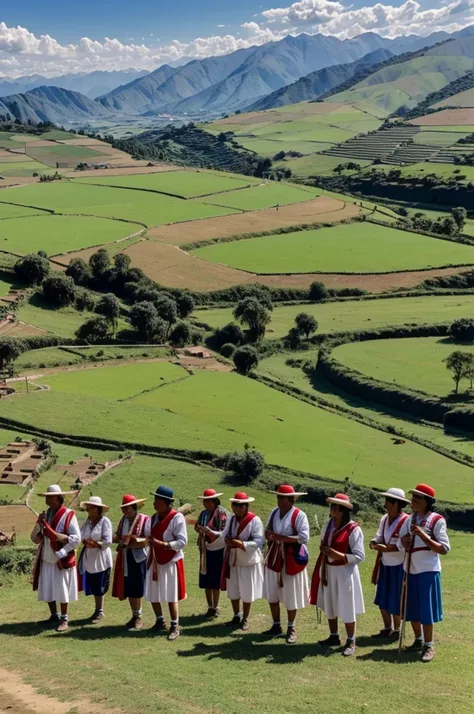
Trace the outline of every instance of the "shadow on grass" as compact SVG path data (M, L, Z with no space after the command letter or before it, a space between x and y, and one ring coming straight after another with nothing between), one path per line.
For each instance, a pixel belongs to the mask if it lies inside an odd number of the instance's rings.
M421 652L411 652L403 651L398 655L398 648L394 649L378 649L376 648L356 658L362 661L387 662L389 663L405 665L420 661L421 657Z

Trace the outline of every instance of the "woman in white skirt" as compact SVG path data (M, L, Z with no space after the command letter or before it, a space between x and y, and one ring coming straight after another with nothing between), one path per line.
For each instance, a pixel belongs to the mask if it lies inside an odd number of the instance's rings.
M328 638L318 643L324 646L341 646L338 630L338 618L344 622L347 635L347 639L342 651L343 656L352 656L355 651L355 638L356 616L365 612L362 590L358 566L365 558L363 532L359 525L351 519L352 504L347 494L338 494L326 499L330 505L330 518L322 531L320 553L313 575L311 590L311 604L315 605L325 612L328 620L330 634Z
M228 519L222 536L226 545L222 575L221 589L227 592L227 596L231 601L234 615L228 626L237 627L244 631L249 630L249 615L252 602L262 598L263 592L263 558L262 549L264 538L262 521L256 515L249 511L249 504L255 500L244 492L237 492L234 497L230 499L233 515ZM242 612L239 608L242 599Z
M308 518L305 513L294 506L295 500L306 493L298 492L290 485L282 484L276 492L278 505L271 513L266 528L265 536L269 544L269 549L265 560L264 583L264 596L269 603L273 619L273 625L265 634L272 636L278 636L282 634L280 615L280 603L287 609L288 619L286 642L291 645L297 641L295 626L297 611L304 608L308 603L309 589L307 570L308 558L307 545L310 533Z
M99 496L91 496L88 501L81 502L80 508L87 511L88 517L81 528L81 536L83 547L78 561L79 589L87 596L93 595L95 600L95 609L91 618L92 624L97 624L105 617L104 610L104 596L108 592L110 583L110 575L113 562L111 547L113 535L112 522L103 514L110 509Z
M150 548L147 565L145 596L152 605L156 618L153 630L162 631L166 629L164 621L161 603L167 602L171 620L167 638L170 642L176 640L180 636L179 621L179 602L187 597L184 568L183 550L187 543L187 530L184 515L172 507L174 500L174 491L170 488L163 486L159 486L154 493L154 507L156 512L147 525L145 532L148 537Z

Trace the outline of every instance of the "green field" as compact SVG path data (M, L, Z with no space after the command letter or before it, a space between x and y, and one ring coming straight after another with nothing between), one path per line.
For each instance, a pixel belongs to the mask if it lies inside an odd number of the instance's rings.
M432 131L422 131L413 137L414 144L441 146L450 146L457 143L456 142L461 138L468 135L468 131L463 134L453 132L439 131L434 130ZM463 145L459 145L460 149Z
M261 138L243 137L239 136L237 139L239 143L246 148L257 153L262 156L267 156L272 158L281 151L287 152L292 151L307 155L326 150L334 144L330 142L304 141L296 140L290 144L282 138L279 140L273 140Z
M298 158L291 158L280 161L276 164L278 167L291 169L293 176L301 178L306 178L316 175L329 176L336 175L333 170L342 163L347 163L348 159L316 153L311 155ZM370 165L372 161L364 160L358 160L355 162L364 168ZM352 175L355 171L343 171L341 175Z
M40 175L43 174L47 174L51 173L51 168L44 164L33 160L28 161L0 162L0 175L7 177L18 177L31 176L35 173Z
M474 132L474 125L458 125L460 126L445 125L433 127L433 126L424 125L419 127L423 131L429 131L435 128L437 132L451 132L458 133L458 135L469 133L469 134ZM460 136L457 137L460 138Z
M258 210L273 207L277 205L286 205L310 200L320 194L319 190L308 187L300 187L285 182L277 183L271 182L269 183L262 183L247 189L232 191L213 197L196 200L203 203L217 205L245 211L250 210Z
M74 337L75 332L84 321L91 315L86 312L80 312L70 307L60 308L53 310L45 305L44 307L30 303L25 303L17 312L18 319L24 322L57 335L60 337L70 338ZM25 353L24 357L30 360L37 355L36 351Z
M79 213L136 221L150 226L222 215L233 213L233 209L189 201L185 202L181 199L145 192L114 188L84 185L76 182L55 182L47 184L39 184L17 188L3 189L1 195L2 201L33 207L44 208L66 213Z
M170 356L170 352L167 348L156 346L144 346L122 347L110 346L100 346L80 347L76 346L64 347L53 347L25 352L14 362L15 372L19 374L45 368L58 367L65 367L82 364L86 365L90 362L101 362L111 360L129 360L162 359ZM63 309L57 323L63 322L62 327L55 323L52 327L60 336L72 337L78 326L91 315L87 313L75 313L71 310ZM21 312L20 317L25 313Z
M170 171L136 175L75 179L76 182L90 184L125 187L133 189L145 189L150 191L163 192L176 195L185 198L199 197L246 187L256 182L256 180L244 177L232 177L204 172L194 171Z
M102 218L82 216L62 216L42 215L22 218L13 218L3 221L0 239L0 249L17 254L24 254L41 250L45 251L49 255L53 255L98 245L118 240L136 232L139 227L135 224Z
M455 350L474 353L474 345L458 344L447 338L422 338L408 339L381 340L365 343L343 345L335 349L334 355L337 360L351 368L382 381L399 384L417 390L443 397L447 396L455 388L451 373L442 361ZM469 380L462 380L460 391L463 391L469 387Z
M366 222L357 222L322 229L268 236L212 245L192 251L195 256L216 263L222 263L238 269L261 274L334 272L339 273L379 273L392 271L415 270L452 265L463 265L474 263L474 247L468 246Z
M412 177L422 177L433 173L445 179L454 178L458 175L462 175L466 177L463 181L470 181L474 180L474 167L462 165L421 162L422 163L413 164L409 166L399 167L403 176ZM379 170L387 172L395 167L388 165L376 166L378 172Z
M78 371L42 378L42 382L53 387L49 390L0 401L0 416L64 433L118 439L124 443L140 443L185 449L204 449L219 453L242 448L246 442L264 451L267 462L302 470L328 478L342 480L352 471L357 456L359 465L356 481L365 485L374 486L394 481L405 487L416 481L421 469L428 469L432 484L439 489L439 498L473 502L471 470L455 462L450 463L450 484L445 483L446 462L443 456L410 442L403 451L403 457L394 449L389 435L307 404L253 381L232 373L201 372L154 389L156 382L149 380L149 390L120 404L111 396L122 392L123 386L119 384L122 367L106 367L84 372ZM106 391L108 398L99 396L101 371L106 369ZM136 380L144 367L149 369L149 365L136 365ZM94 381L93 386L87 386L88 377ZM344 444L344 448L335 449L334 444Z
M32 143L28 145L27 151L30 156L36 160L55 167L56 163L77 161L78 163L82 161L89 161L94 162L99 157L103 157L102 152L80 146L74 146L63 144L53 144L50 146L36 146Z
M36 215L46 215L39 209L34 209L22 206L18 206L5 203L0 203L0 220L14 218L31 216ZM1 236L0 239L1 242Z
M275 307L271 314L271 322L267 329L267 336L271 338L282 338L294 324L296 315L301 312L311 313L319 323L318 332L323 333L341 332L362 329L375 329L383 326L424 323L435 323L452 320L462 317L471 317L474 313L474 295L454 296L427 296L421 297L393 298L370 300L333 302L318 304L291 305ZM231 308L217 308L206 310L197 310L193 316L199 321L207 324L213 328L221 327L233 320Z

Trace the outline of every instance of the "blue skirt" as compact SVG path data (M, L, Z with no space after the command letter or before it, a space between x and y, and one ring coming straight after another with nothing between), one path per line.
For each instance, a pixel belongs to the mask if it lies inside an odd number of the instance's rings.
M224 556L224 548L214 551L207 551L206 556L207 565L206 569L207 571L205 575L199 573L199 589L205 589L220 590L221 584L221 578Z
M400 616L400 607L401 595L404 573L402 564L395 566L386 566L381 562L378 582L375 596L374 603L391 615Z
M82 576L83 588L84 593L87 597L91 595L98 596L104 596L109 590L111 568L109 568L104 571L97 573L89 573L85 571Z
M443 614L441 588L441 578L439 572L425 572L415 575L409 573L408 580L407 607L406 621L419 622L424 625L429 625L443 620Z
M146 571L146 559L138 563L135 560L133 550L127 549L127 569L128 573L127 577L124 577L124 594L126 598L143 598L145 589Z

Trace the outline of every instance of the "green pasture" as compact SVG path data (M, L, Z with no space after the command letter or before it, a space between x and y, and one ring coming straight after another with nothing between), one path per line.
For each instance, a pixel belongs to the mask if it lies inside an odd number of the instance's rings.
M430 131L435 129L437 133L438 132L452 132L460 134L458 135L464 134L468 133L469 134L474 132L474 125L443 125L434 127L430 125L423 125L419 127L423 131ZM461 138L459 135L457 138Z
M231 191L221 195L195 200L194 205L198 202L241 210L243 211L264 209L274 207L278 205L287 205L310 200L321 194L319 190L308 187L299 187L293 184L282 182L271 182L260 184L247 189L243 189L235 191Z
M463 181L470 181L474 180L474 167L463 165L448 164L424 162L402 167L396 167L397 171L400 168L402 176L411 177L423 177L429 174L435 174L440 177L445 179L454 178L457 176L462 175L466 177ZM376 167L378 171L387 172L394 169L394 166L386 165L381 165Z
M462 134L454 132L440 131L435 130L431 131L421 131L413 137L413 141L415 144L426 145L431 145L444 147L448 147L455 144L459 139L468 135L468 131ZM459 145L460 148L463 145Z
M6 281L2 279L0 279L0 295L2 296L6 296L9 292L12 286L12 284L10 281Z
M74 366L75 365L87 365L91 362L100 362L112 360L130 360L163 359L171 356L168 348L150 345L142 346L137 345L130 347L100 346L80 347L76 346L62 347L52 347L29 351L22 354L14 363L15 372L19 374L45 368ZM82 313L74 315L71 309L69 316L66 309L60 311L64 326L58 329L57 324L53 326L59 336L72 337L75 331L82 321L93 315L87 313Z
M102 218L86 216L41 215L28 217L12 218L1 222L0 249L19 254L24 254L41 250L51 255L82 249L121 239L137 231L138 226L134 224Z
M267 462L302 470L341 482L352 470L356 458L359 465L355 481L370 486L381 486L393 481L406 488L418 479L421 469L429 471L432 484L440 489L439 498L464 501L473 501L471 470L457 463L450 463L450 484L445 483L446 463L444 457L410 442L402 453L394 449L389 435L310 405L234 373L201 372L156 388L156 381L150 377L148 390L122 403L112 397L124 395L120 367L107 367L44 377L41 381L52 389L0 401L0 415L23 423L65 433L115 439L127 443L139 443L185 449L204 449L219 453L242 448L246 442L264 451ZM100 388L102 369L110 372L104 378L107 386ZM135 365L137 375L150 365ZM98 395L108 393L108 398Z
M474 353L474 345L456 343L447 338L406 338L408 339L379 340L367 343L341 345L334 352L335 358L348 367L385 382L395 383L442 397L446 397L455 388L451 373L443 362L454 350ZM469 388L469 380L462 380L460 387L460 393Z
M267 139L280 140L287 144L290 150L294 141L304 141L321 142L334 144L344 142L359 133L348 129L343 129L323 123L313 122L308 122L308 126L294 131L287 130L282 132L280 128L282 124L276 124L267 132L260 137Z
M11 139L14 134L11 132L6 132L0 131L0 148L12 148Z
M31 208L5 203L0 203L0 220L5 219L9 219L23 217L28 217L36 215L45 215L41 209ZM0 234L0 242L3 232L3 230Z
M58 129L53 129L41 135L41 139L45 140L58 141L74 140L80 138L82 138L74 133Z
M170 171L164 172L94 178L83 178L75 179L76 182L81 183L113 186L135 189L145 189L150 191L163 192L176 195L185 198L208 195L246 187L256 182L255 179L248 179L244 177L233 177L197 171Z
M19 319L28 324L35 326L60 337L71 338L75 336L75 332L85 320L92 316L86 312L80 312L71 307L60 308L52 309L50 305L46 304L42 305L39 300L35 302L29 302L25 304L16 312ZM130 324L121 317L118 320L118 331L125 329L130 329ZM36 351L27 353L29 360L36 354Z
M212 245L192 251L193 255L211 262L225 264L235 268L259 274L335 272L333 273L381 273L389 271L415 270L453 265L463 265L474 263L474 247L429 237L367 222L356 222L322 229L268 236Z
M298 152L305 155L313 154L330 148L333 144L329 142L303 141L294 140L290 143L282 138L279 140L273 140L262 138L248 138L238 137L238 142L247 149L255 152L259 155L273 157L281 151L287 152L292 151Z
M55 167L56 162L66 162L78 160L78 162L90 160L93 161L99 157L103 157L102 152L80 146L61 144L53 144L50 146L35 146L33 142L27 146L27 151L30 156L36 160Z
M454 296L427 296L420 297L392 298L369 300L334 302L278 306L271 312L271 322L267 329L267 338L280 338L286 335L295 322L296 315L303 312L313 315L318 322L318 333L328 333L372 329L392 325L416 324L425 323L429 324L454 320L460 317L471 317L474 313L474 295ZM195 318L213 328L221 327L233 320L231 308L215 308L207 310L199 310L194 313Z
M372 105L375 109L379 109L390 114L404 104L410 102L410 96L404 91L394 86L384 84L381 84L369 87L362 87L358 85L354 88L332 96L327 101L358 102L363 102Z
M1 197L2 201L26 206L43 208L65 213L79 213L139 222L150 226L230 214L234 210L204 203L185 201L178 198L139 191L82 184L75 182L55 182L47 184L39 184L2 190Z
M347 163L349 159L321 154L315 153L311 155L298 158L288 158L278 162L277 166L283 168L289 168L295 177L306 178L315 175L330 176L334 175L334 169L342 163ZM357 163L363 168L368 166L373 162L366 160L356 160L355 163ZM343 171L341 175L352 175L355 171Z
M6 162L4 163L0 161L0 175L7 177L19 177L32 176L33 173L40 174L46 174L51 173L51 168L44 164L33 160L28 161L20 161Z

